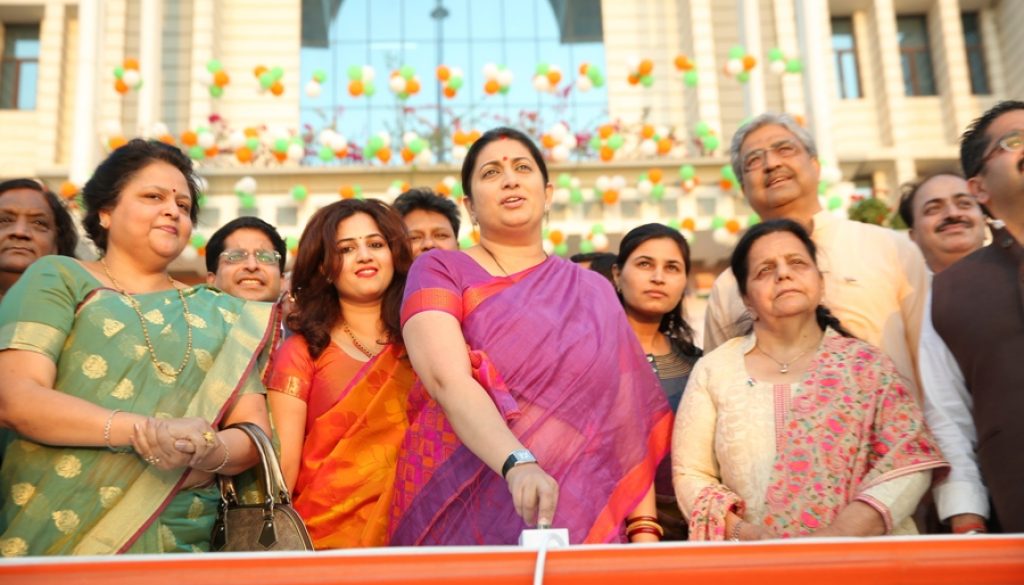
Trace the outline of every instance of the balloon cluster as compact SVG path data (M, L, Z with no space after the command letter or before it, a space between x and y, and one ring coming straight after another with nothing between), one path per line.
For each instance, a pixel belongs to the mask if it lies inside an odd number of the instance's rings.
M391 141L390 135L386 131L382 131L370 137L363 150L363 157L368 161L376 157L382 163L386 164L390 161L392 154L390 147Z
M415 68L409 65L403 65L399 69L392 71L389 81L389 88L399 99L406 100L410 97L417 94L421 89L420 78L416 75Z
M659 129L649 124L644 124L641 128L639 149L642 155L649 157L668 154L674 145L672 140L668 135L668 130L663 128Z
M313 99L318 98L321 94L323 89L322 84L327 80L327 73L323 69L317 68L312 74L310 81L307 82L304 89L307 96Z
M224 89L230 82L230 78L228 74L224 69L220 60L216 59L209 59L201 73L201 83L206 86L211 97L216 98L223 97Z
M594 189L595 195L599 197L602 202L607 205L613 205L618 202L622 191L627 185L626 179L620 175L611 177L603 175L596 179Z
M604 86L605 80L602 70L598 66L587 63L582 63L579 67L579 75L576 80L576 88L581 92L587 92L594 88L600 88Z
M170 132L167 125L162 122L156 122L153 126L150 135L159 141L172 146L176 144L176 139Z
M568 173L560 173L557 179L553 195L553 201L559 204L571 204L578 205L584 202L580 179L572 176Z
M545 253L549 254L556 254L560 256L565 256L568 252L568 245L564 232L558 229L545 230L543 244Z
M721 167L720 172L720 177L719 186L722 191L732 191L740 184L734 170L731 165L727 164Z
M696 223L692 217L686 217L681 220L675 219L670 219L667 223L668 227L678 230L691 246L695 239Z
M325 162L333 161L335 158L342 159L348 156L349 152L347 138L332 128L325 128L319 133L318 138L320 145L317 151L318 158Z
M637 189L638 193L646 197L650 197L653 201L657 202L661 201L664 197L666 186L662 183L663 175L663 171L658 168L651 168L649 171L640 175L637 185Z
M463 160L466 156L469 148L482 134L477 130L472 130L468 133L458 129L454 131L452 153L453 159L458 162Z
M558 93L558 85L562 79L562 74L561 70L557 65L546 63L541 63L537 65L533 79L534 88L539 92L546 93Z
M402 160L407 164L411 164L415 161L416 164L427 165L434 163L434 157L427 140L421 137L417 133L409 131L403 134L403 146L400 152Z
M299 162L306 156L306 146L302 136L292 135L282 130L274 130L270 134L271 153L279 163L284 161Z
M139 69L139 64L137 60L133 58L126 58L121 65L114 68L113 73L115 78L114 87L117 92L122 95L126 94L130 90L139 90L142 85L142 78Z
M240 131L235 131L230 134L228 140L228 144L234 151L235 156L238 161L242 163L250 163L260 148L260 142L259 131L255 128L250 127Z
M702 150L704 155L713 155L721 144L721 140L715 131L710 126L707 122L699 121L695 128L696 139Z
M239 207L246 209L251 209L256 207L256 198L255 194L257 189L257 181L251 176L244 176L236 182L233 189L235 194L239 200Z
M347 70L347 76L349 80L348 91L351 96L357 98L364 95L370 98L375 92L375 86L374 84L375 72L373 67L369 65L350 65Z
M625 141L622 135L616 131L615 127L609 124L605 124L598 128L598 132L591 137L589 144L590 148L599 152L600 160L607 162L611 161L615 156L615 152L621 148Z
M450 197L459 200L465 195L460 180L453 176L446 176L436 184L435 191L441 196Z
M674 65L677 71L681 72L683 75L683 82L688 87L695 87L698 83L698 74L694 62L685 55L680 54L674 60Z
M128 143L125 136L120 123L113 121L109 121L104 126L102 134L105 136L105 143L110 152Z
M641 85L646 88L651 88L654 82L654 78L652 74L654 65L650 59L641 59L638 57L632 57L627 63L628 75L627 79L630 85Z
M591 226L589 234L581 240L579 245L581 253L602 252L607 252L609 248L610 243L605 231L604 225L600 223L596 223Z
M284 68L277 66L268 69L265 65L259 65L255 67L253 72L259 83L261 93L269 91L275 96L281 96L284 92L284 86L281 80L284 75Z
M461 68L457 67L451 67L442 64L437 67L436 72L437 79L441 82L443 95L450 100L456 97L458 90L462 88L464 84L464 74Z
M786 73L797 74L802 72L803 68L803 64L799 57L789 57L788 59L780 48L776 47L769 50L768 54L769 68L772 73L779 75Z
M497 93L504 95L508 93L513 79L512 71L506 65L497 65L493 63L489 63L484 66L483 71L485 78L484 90L487 95L493 95Z
M695 187L699 184L699 177L696 176L696 170L694 166L690 164L683 164L679 170L679 175L682 189L687 193L692 192Z
M343 199L364 199L363 190L361 186L357 184L351 185L346 184L339 187L339 196Z
M394 180L390 185L386 191L386 193L390 198L394 198L407 191L412 187L408 182L400 180Z
M757 64L757 59L752 55L747 53L744 47L738 45L730 48L727 61L724 67L724 71L726 75L732 76L741 83L749 82L750 72Z
M208 157L213 157L217 155L219 151L216 141L216 136L208 127L202 126L194 130L187 130L182 133L180 138L185 151L192 160L200 161Z
M570 132L569 128L563 122L558 122L551 127L541 138L542 145L549 150L550 159L555 162L564 162L568 160L572 150L576 148L578 144L576 136Z

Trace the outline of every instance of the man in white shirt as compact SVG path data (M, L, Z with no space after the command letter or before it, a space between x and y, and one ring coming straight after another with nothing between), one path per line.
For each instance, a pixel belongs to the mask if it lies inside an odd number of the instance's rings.
M913 394L917 397L916 355L925 295L928 288L927 270L921 253L905 235L888 229L836 217L822 208L818 196L820 166L815 145L809 133L787 114L765 113L740 128L733 137L730 153L733 168L753 209L764 219L788 218L803 225L818 246L819 262L825 281L825 303L847 328L860 338L881 348L891 358ZM741 300L733 273L727 270L716 279L707 305L704 351L708 352L729 338L745 334L749 327L749 316Z
M904 187L898 210L902 219L909 228L909 237L920 247L930 271L936 274L960 259L981 247L985 239L985 224L984 215L975 197L970 193L967 181L959 175L951 173L937 173Z

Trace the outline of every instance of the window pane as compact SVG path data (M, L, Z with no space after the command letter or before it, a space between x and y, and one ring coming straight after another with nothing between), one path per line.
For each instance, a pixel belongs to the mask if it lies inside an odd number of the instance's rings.
M978 14L973 12L962 13L962 25L964 36L965 44L970 45L977 45L981 43L981 36L979 26Z
M905 16L897 18L897 25L900 48L919 48L926 47L928 42L926 28L926 20L924 16Z
M855 99L861 97L858 72L856 49L853 33L852 18L835 18L831 20L832 28L832 40L834 59L834 64L839 95L841 99Z
M17 108L25 110L34 110L36 107L36 90L38 74L38 62L32 61L27 61L21 63L18 79L18 87Z
M22 59L39 57L39 25L7 25L4 30L4 58L15 58Z
M897 17L897 25L901 54L901 62L904 78L905 94L909 96L922 95L936 95L933 70L930 55L930 48L927 34L926 17L922 15Z
M0 108L7 109L11 109L16 107L15 93L16 89L16 74L18 69L15 61L10 61L4 60L0 66Z
M835 18L831 20L832 26L832 41L833 49L837 50L850 49L854 49L854 40L853 33L852 18Z
M988 82L978 13L974 12L962 13L962 21L965 43L965 47L973 94L990 94Z

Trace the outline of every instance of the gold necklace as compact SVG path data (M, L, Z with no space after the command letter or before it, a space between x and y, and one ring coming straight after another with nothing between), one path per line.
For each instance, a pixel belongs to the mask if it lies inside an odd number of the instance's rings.
M789 372L789 366L805 355L817 348L818 344L812 346L785 362L778 360L768 353L756 343L756 348L764 355L780 366L779 372L784 374Z
M503 275L508 276L508 272L504 269L498 261L494 254L485 246L480 242L480 247L490 256L500 270L502 271Z
M377 353L372 352L358 340L347 324L348 323L343 321L342 326L344 330L350 338L354 346L365 355L369 358L373 358ZM384 345L387 343L382 343L378 340L376 341L377 345Z
M159 372L171 378L175 378L182 373L187 365L192 352L192 317L182 289L176 287L172 278L168 274L168 280L175 289L183 306L187 330L187 345L183 359L177 370L171 370L170 366L160 361L157 357L155 349L151 341L145 321L145 317L141 311L138 301L125 290L113 276L104 258L100 258L100 262L107 276L118 291L128 299L128 303L138 316L148 351L152 362Z

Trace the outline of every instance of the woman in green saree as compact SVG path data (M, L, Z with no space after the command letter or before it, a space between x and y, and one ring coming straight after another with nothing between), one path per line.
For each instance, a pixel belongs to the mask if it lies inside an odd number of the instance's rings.
M211 483L214 473L234 475L252 466L258 458L254 446L240 430L217 430L234 422L250 421L270 430L259 367L272 332L271 305L240 300L203 285L188 287L170 278L167 268L189 241L197 210L198 191L189 159L175 147L134 139L103 161L82 192L87 212L82 224L103 255L96 263L55 256L38 260L0 303L0 423L17 433L6 447L0 479L0 556L180 552L207 550L219 495Z

